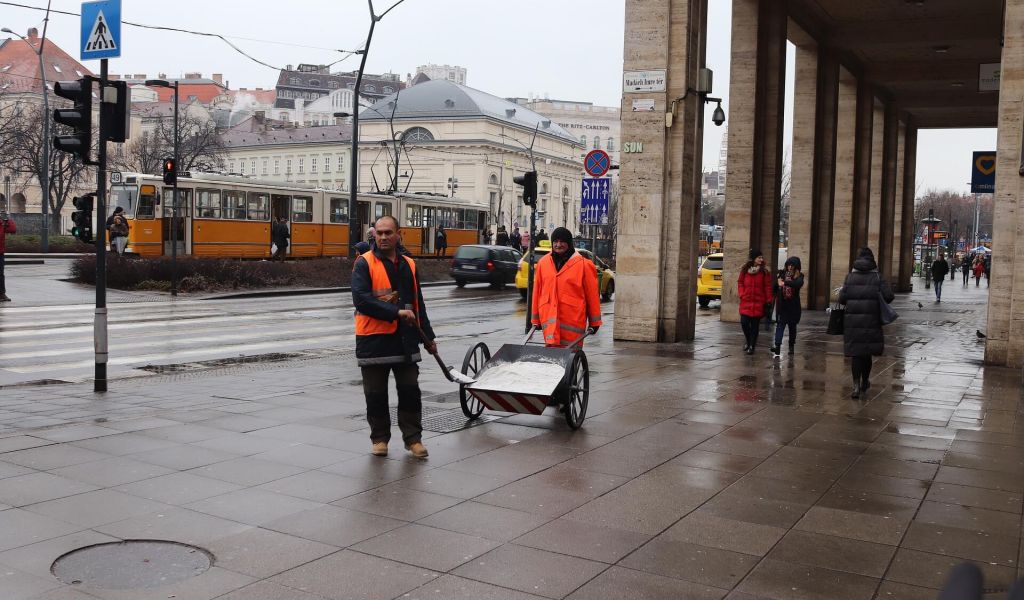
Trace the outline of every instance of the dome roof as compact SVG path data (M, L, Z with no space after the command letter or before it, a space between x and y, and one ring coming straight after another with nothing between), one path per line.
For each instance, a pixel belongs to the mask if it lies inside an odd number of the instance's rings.
M391 118L394 109L394 119L412 119L491 118L532 131L540 124L539 133L557 137L569 143L579 144L576 138L549 119L525 107L475 89L444 80L430 80L386 97L360 112L359 118L363 121L385 121ZM393 105L397 96L397 108Z

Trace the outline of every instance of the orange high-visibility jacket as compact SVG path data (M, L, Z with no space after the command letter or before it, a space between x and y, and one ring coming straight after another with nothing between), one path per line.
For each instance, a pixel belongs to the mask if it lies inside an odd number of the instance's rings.
M584 334L588 325L597 327L602 324L596 265L575 251L560 271L556 269L552 255L548 254L539 260L535 272L531 320L533 324L543 330L546 346L566 346Z
M372 250L361 255L368 263L371 279L373 297L380 298L392 293L392 288L390 279L383 263L374 254ZM355 317L355 332L357 336L388 334L396 333L398 327L398 320L386 321L368 316L357 311ZM413 293L414 301L413 312L419 316L418 298L419 294L417 284L415 262L409 257L402 255L403 259L407 261L413 276Z

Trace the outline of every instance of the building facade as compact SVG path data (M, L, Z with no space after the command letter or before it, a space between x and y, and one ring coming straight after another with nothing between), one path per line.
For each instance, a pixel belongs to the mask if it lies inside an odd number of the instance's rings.
M225 159L227 171L254 179L297 183L338 190L347 189L351 140L351 129L349 125L280 129L257 132L235 130L224 133Z
M600 149L608 153L614 165L618 165L621 144L620 125L620 108L595 105L589 102L522 98L514 98L510 100L549 118L571 134L579 141L581 153L585 155L589 150Z
M456 65L444 65L429 64L417 66L415 75L423 74L431 80L447 80L462 85L467 85L467 69ZM410 81L415 77L408 77Z
M527 108L480 91L445 80L431 80L406 89L397 97L385 98L360 113L360 162L359 190L364 192L393 190L454 196L487 211L492 232L499 224L509 229L518 225L524 233L529 227L529 211L522 203L522 188L513 184L513 177L532 169L528 150L536 130L533 152L538 174L538 226L550 231L558 226L566 226L574 231L579 211L582 170L579 141L555 122Z

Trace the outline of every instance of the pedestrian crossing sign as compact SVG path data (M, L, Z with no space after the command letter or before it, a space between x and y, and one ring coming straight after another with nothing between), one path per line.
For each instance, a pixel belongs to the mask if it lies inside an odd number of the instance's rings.
M91 2L83 2L81 13L81 47L80 58L84 60L117 57L121 56L121 0L100 0Z

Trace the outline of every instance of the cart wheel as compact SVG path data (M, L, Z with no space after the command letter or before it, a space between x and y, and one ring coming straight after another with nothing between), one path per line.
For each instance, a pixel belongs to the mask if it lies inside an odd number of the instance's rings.
M485 343L479 342L468 350L465 356L461 371L463 374L474 377L483 369L484 365L490 358L490 352ZM466 391L464 384L460 384L459 392L461 408L465 416L470 419L475 419L482 413L484 406L476 397Z
M582 425L587 410L589 398L589 374L588 363L585 353L581 350L574 355L569 375L569 398L564 413L567 423L571 429L576 430Z

